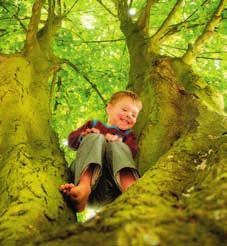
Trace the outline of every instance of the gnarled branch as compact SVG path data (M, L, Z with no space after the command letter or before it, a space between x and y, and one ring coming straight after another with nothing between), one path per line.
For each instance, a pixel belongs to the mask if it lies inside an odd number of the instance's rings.
M177 1L173 8L165 20L157 31L151 38L150 43L151 47L159 46L160 42L160 40L164 34L165 34L168 29L171 22L174 18L183 1L184 0L177 0Z
M148 34L149 29L150 13L151 7L154 6L152 5L158 1L156 0L147 0L147 2L145 6L142 10L140 15L137 21L137 25L144 30L144 31L148 36L149 32Z
M201 35L197 38L193 45L190 45L187 50L185 54L183 55L182 60L187 64L191 64L194 58L198 55L200 50L203 45L214 32L215 28L219 23L221 19L221 14L225 7L226 0L221 0L217 8L209 22L207 24L204 30Z
M127 0L113 0L118 10L118 17L120 21L122 30L125 34L125 36L130 28L129 27L131 24L132 26L132 19L128 12L129 8L129 6Z
M61 1L52 0L48 0L48 16L44 26L38 33L38 39L39 43L43 50L46 50L47 52L51 52L51 45L55 34L58 29L61 25L62 18L60 14L59 16L61 9ZM58 12L58 14L55 13ZM58 11L55 10L57 9Z
M32 14L28 27L28 29L25 44L25 48L27 51L31 49L33 45L37 40L37 36L39 21L40 23L41 10L43 5L45 1L46 0L36 0L34 4L33 3Z

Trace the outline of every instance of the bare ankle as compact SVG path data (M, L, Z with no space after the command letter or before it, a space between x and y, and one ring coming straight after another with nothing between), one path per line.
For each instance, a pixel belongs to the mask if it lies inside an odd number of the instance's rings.
M131 185L135 184L136 180L135 176L133 174L132 170L128 168L125 168L120 171L120 183L122 191L123 192L125 192Z

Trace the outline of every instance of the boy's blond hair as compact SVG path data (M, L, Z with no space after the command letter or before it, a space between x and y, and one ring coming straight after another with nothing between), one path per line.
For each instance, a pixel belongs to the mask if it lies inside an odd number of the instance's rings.
M136 103L137 103L140 109L142 108L142 103L138 95L135 93L131 91L127 90L122 90L117 92L112 95L109 101L109 103L113 105L121 99L125 97L129 97L130 98Z

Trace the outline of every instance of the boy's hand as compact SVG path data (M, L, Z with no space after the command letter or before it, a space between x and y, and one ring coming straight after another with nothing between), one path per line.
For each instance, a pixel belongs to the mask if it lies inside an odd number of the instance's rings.
M85 136L89 134L90 133L100 133L100 130L96 128L88 128L83 132L82 131L81 136Z
M117 141L122 142L123 139L120 137L119 136L108 133L105 135L106 140L111 142L112 141Z

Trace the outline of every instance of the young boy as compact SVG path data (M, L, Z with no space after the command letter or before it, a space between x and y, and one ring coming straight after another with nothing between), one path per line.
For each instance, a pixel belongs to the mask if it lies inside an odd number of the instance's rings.
M78 150L76 159L71 167L74 177L74 184L68 183L60 186L60 191L71 199L75 205L76 210L80 212L84 210L87 202L93 198L100 201L107 200L112 200L122 192L125 192L130 186L134 184L139 177L133 159L136 156L138 149L135 135L131 129L135 124L139 113L142 107L142 103L137 95L130 91L119 91L112 96L106 109L108 116L108 120L107 124L95 120L86 122L82 127L69 134L69 147Z

